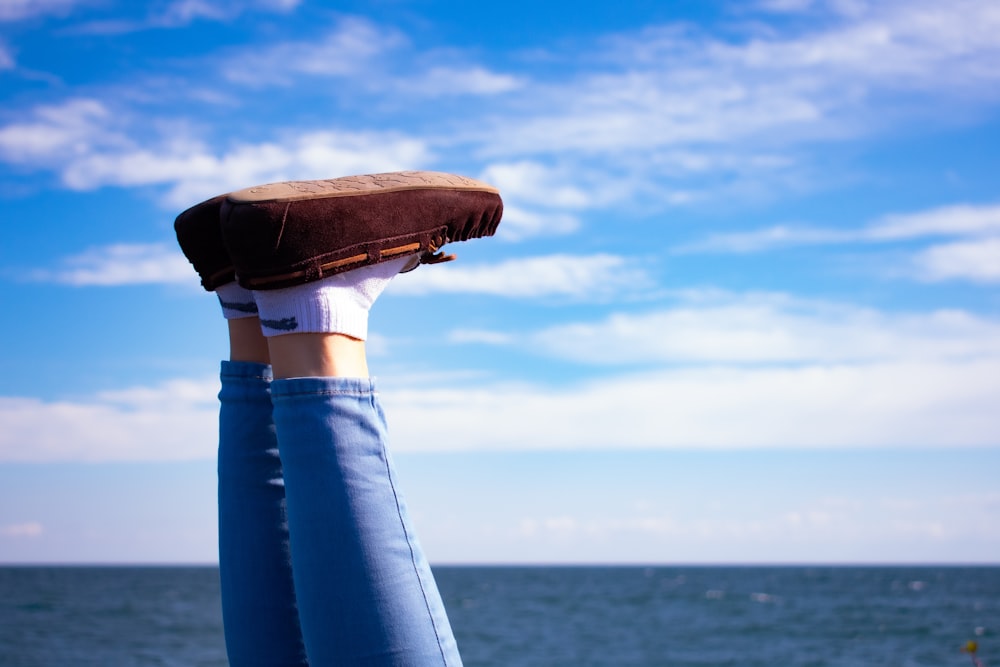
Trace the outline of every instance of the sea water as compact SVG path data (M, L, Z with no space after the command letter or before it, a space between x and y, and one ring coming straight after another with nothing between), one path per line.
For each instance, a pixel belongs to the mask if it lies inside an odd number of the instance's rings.
M966 641L976 640L983 663L1000 667L1000 567L469 567L435 567L435 572L466 667L829 666L940 667L972 665L970 656L959 651ZM4 567L0 569L0 667L131 666L204 667L226 665L216 567Z

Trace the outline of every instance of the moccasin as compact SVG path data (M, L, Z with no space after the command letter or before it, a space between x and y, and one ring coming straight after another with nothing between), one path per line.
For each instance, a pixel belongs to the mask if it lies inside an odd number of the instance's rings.
M493 235L501 219L503 206L498 190L491 185L465 177L438 172L408 171L309 181L294 181L255 186L227 194L220 207L221 233L239 281L246 288L260 290L275 289L311 282L324 277L409 254L424 264L454 259L437 251L446 243Z
M191 207L177 216L174 226L180 247L199 275L204 288L209 291L235 280L234 266L223 240L220 225L220 209L225 199L225 195L220 195Z

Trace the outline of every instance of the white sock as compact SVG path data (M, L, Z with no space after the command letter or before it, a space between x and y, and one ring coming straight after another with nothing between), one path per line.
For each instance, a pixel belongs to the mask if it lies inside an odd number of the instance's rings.
M367 338L369 309L393 277L412 259L409 255L333 275L318 281L281 289L253 292L260 314L262 332L268 337L285 334L311 332L340 333L362 340Z
M234 281L216 288L215 292L218 297L225 319L230 320L258 316L258 309L252 291L244 288Z

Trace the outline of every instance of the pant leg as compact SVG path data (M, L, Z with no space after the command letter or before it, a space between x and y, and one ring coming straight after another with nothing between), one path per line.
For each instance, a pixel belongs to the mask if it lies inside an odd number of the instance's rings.
M315 667L343 666L413 667L462 665L457 648L433 575L411 527L387 450L385 418L370 380L348 378L297 378L275 381L272 386L274 413L286 483L293 569L303 635L310 663Z
M223 362L221 377L220 437L218 457L219 544L221 588L225 637L231 667L258 666L307 666L295 601L288 542L288 530L283 477L272 416L270 366L244 362Z

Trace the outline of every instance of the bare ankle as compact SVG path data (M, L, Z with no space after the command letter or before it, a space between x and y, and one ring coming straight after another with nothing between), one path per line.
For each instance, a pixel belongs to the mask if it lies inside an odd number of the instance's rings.
M365 378L369 376L365 351L365 341L338 333L299 333L274 336L267 338L275 378L304 377L354 377Z
M254 317L227 320L229 328L230 352L230 361L254 362L265 364L270 364L270 355L267 340L262 333L259 319Z

